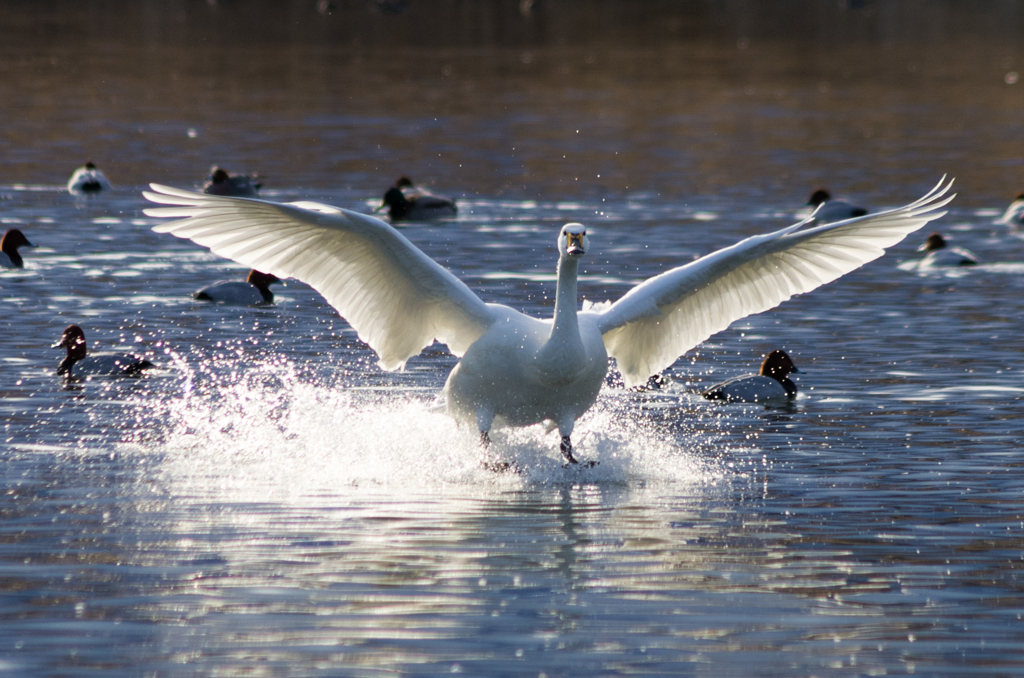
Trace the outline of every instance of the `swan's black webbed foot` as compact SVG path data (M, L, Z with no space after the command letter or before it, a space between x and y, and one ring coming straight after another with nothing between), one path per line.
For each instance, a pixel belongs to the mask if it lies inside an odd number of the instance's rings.
M484 458L481 463L482 467L486 470L495 473L520 473L520 469L515 463L492 459L490 458Z
M484 451L484 455L480 463L484 469L495 473L506 473L508 472L519 473L520 469L516 464L504 461L494 458L488 453L489 447L491 442L487 431L481 431L480 442Z
M572 455L572 446L570 436L562 436L560 448L562 454L567 460L569 464L579 464L578 460Z
M561 442L561 452L568 462L562 468L592 468L598 465L600 461L592 461L580 462L572 455L572 446L570 436L563 436Z

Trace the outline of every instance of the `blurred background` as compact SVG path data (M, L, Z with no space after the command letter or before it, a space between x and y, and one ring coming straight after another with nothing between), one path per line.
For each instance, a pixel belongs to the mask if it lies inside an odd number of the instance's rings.
M269 188L349 190L378 196L402 172L452 194L537 198L619 196L640 192L676 199L697 194L760 196L799 204L819 183L893 204L912 197L892 188L907 182L932 185L944 172L957 176L960 206L1004 206L1024 185L1023 3L1011 2L839 0L636 2L617 0L291 0L57 1L42 3L4 3L0 33L0 184L62 184L73 169L91 158L117 186L141 186L150 181L198 186L214 162L238 172L259 172Z

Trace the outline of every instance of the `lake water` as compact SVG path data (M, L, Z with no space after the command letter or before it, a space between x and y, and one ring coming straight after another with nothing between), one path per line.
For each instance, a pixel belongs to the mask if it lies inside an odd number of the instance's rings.
M1015 3L714 3L573 3L345 2L327 3L139 2L117 9L66 2L6 7L0 37L0 220L36 242L23 271L0 271L0 676L344 676L849 675L1008 676L1024 673L1024 467L1020 423L1024 353L1018 334L1024 311L1024 239L995 221L1024 183L1023 10ZM456 360L437 345L391 374L316 292L291 280L269 308L217 307L192 301L191 291L245 270L186 241L153 233L140 193L149 181L195 188L214 164L263 175L268 200L310 199L368 212L402 172L460 201L457 220L406 226L404 234L482 296L540 316L552 312L557 228L567 221L585 222L593 244L582 266L580 294L591 300L615 299L637 282L749 235L784 227L819 184L876 209L906 204L950 173L959 194L948 215L852 275L721 332L671 366L666 390L641 394L609 386L575 431L581 457L601 462L588 471L562 469L555 434L534 428L494 433L496 448L519 461L523 473L495 475L480 468L476 437L430 406ZM694 394L701 386L754 369L777 346L787 349L801 370L799 398L788 409L713 405ZM160 367L144 378L65 383L54 374L60 352L48 348L71 322L83 326L92 349L133 349ZM905 269L930 229L977 253L982 266L924 274ZM116 187L96 197L75 198L62 187L73 169L92 158Z

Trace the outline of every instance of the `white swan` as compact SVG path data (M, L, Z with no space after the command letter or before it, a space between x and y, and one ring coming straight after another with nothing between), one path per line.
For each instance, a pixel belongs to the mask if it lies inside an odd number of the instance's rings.
M769 309L794 295L808 292L881 256L887 248L945 213L939 210L953 198L944 179L923 198L905 207L836 223L810 227L810 219L772 233L755 236L638 284L618 301L577 310L577 273L580 259L590 246L584 225L563 225L558 240L558 277L554 318L540 321L503 305L483 303L466 285L419 250L393 227L368 215L312 203L287 204L197 194L152 183L146 199L170 206L144 210L148 216L184 218L155 226L153 230L192 240L220 255L278 276L298 278L318 290L376 352L383 370L396 370L436 339L461 358L445 384L448 412L460 421L476 424L486 445L490 428L498 422L519 427L549 421L560 429L562 454L574 464L570 437L576 420L594 404L607 370L607 356L615 357L627 387L644 383L649 376L671 365L680 355L738 319Z

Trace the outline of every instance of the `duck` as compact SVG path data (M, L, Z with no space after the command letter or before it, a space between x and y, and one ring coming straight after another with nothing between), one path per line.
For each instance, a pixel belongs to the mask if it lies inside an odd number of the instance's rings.
M88 194L97 193L103 190L111 190L111 184L94 163L90 161L75 171L67 183L67 190L73 194Z
M492 426L524 427L542 423L559 432L561 454L568 467L578 464L571 441L576 421L596 403L613 356L627 389L644 383L688 351L740 318L771 309L793 296L813 290L883 255L886 249L946 213L941 209L955 197L944 177L929 193L903 207L833 224L815 224L810 218L774 232L757 235L641 282L616 301L579 304L577 286L580 263L592 249L587 226L574 222L563 225L557 234L556 286L552 318L536 318L503 304L484 302L463 282L425 254L393 226L369 215L314 203L291 204L204 195L154 183L143 197L163 207L146 208L147 216L176 219L153 226L154 231L188 239L222 256L284 278L295 277L316 289L376 353L381 370L401 370L409 359L438 340L460 359L448 375L437 402L459 424L476 431L487 459Z
M814 191L806 204L814 209L811 216L821 223L830 223L867 215L868 209L839 200L833 200L831 194L827 189L819 188Z
M76 378L100 376L120 377L137 375L147 369L155 367L150 361L136 356L104 353L87 355L85 335L80 326L73 324L66 327L60 339L52 348L65 348L67 353L57 368L57 374L69 379Z
M0 240L0 267L5 268L19 269L24 267L24 262L18 250L21 247L37 247L28 240L21 230L13 228L6 231Z
M244 281L221 281L205 287L193 293L193 299L235 305L256 305L273 304L274 296L268 285L282 282L277 276L252 269Z
M262 183L257 180L255 175L251 176L245 175L233 175L216 165L211 168L209 176L203 186L203 193L213 195L244 197L259 197L258 190L262 187Z
M762 363L758 374L748 374L724 381L713 386L702 392L703 397L709 400L722 401L732 403L752 403L769 404L789 401L795 398L797 394L796 385L787 376L792 373L800 373L788 354L783 349L776 349L767 354Z
M402 175L384 195L382 205L373 211L378 212L387 208L391 221L422 221L456 216L457 206L453 199L434 194L425 189L415 186L411 179Z
M995 222L1010 226L1019 227L1024 226L1024 192L1020 192L1015 198L1001 218Z
M927 253L926 257L918 263L918 268L969 266L977 265L979 261L975 255L966 249L955 247L948 247L945 237L937 232L932 232L924 243L918 247L917 251Z

